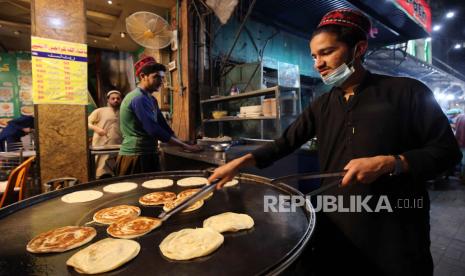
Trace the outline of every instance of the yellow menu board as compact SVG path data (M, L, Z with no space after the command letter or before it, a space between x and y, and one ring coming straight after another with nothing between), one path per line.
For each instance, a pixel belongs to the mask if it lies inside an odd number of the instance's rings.
M88 103L87 92L87 45L37 37L32 36L31 41L32 68L33 86L33 100L34 104L80 104L85 105Z

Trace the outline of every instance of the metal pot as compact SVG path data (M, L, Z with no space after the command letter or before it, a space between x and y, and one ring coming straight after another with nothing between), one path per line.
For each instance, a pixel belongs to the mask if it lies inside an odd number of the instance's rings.
M223 152L228 150L231 146L231 144L227 143L220 143L222 144L217 144L211 145L212 149L217 152Z

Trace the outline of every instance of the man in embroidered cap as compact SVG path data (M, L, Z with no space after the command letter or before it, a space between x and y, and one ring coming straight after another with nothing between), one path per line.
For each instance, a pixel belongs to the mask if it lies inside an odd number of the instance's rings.
M310 46L315 68L325 84L333 86L331 90L317 99L286 129L281 137L266 145L215 170L209 180L220 178L219 188L245 166L265 167L292 152L314 136L318 138L318 153L321 172L345 171L344 179L322 179L321 185L325 186L335 181L341 181L340 187L330 189L317 199L322 203L322 209L317 215L316 230L314 234L314 251L303 253L302 262L309 263L317 275L432 275L433 265L430 251L429 224L429 201L425 182L457 163L462 157L446 117L441 110L429 88L419 81L408 78L372 74L363 67L362 61L368 47L368 38L371 26L369 19L359 11L348 9L337 9L325 15L311 37ZM326 208L324 202L335 200L336 211Z
M160 110L157 101L151 94L160 89L163 84L166 69L164 65L158 63L151 57L146 57L135 63L135 69L136 75L140 81L137 88L131 92L127 94L121 105L120 118L120 126L123 137L123 140L117 160L116 170L118 175L129 175L139 173L154 172L159 170L159 160L157 150L159 140L163 142L179 146L187 150L195 152L200 150L200 147L193 145L189 145L179 140L167 123Z
M96 146L117 145L121 144L122 138L119 125L119 112L121 101L121 93L116 90L112 90L107 93L107 106L95 109L88 117L88 127L94 131L92 142L92 146ZM114 176L115 174L116 155L106 154L108 155L99 155L95 156L95 162L96 170L95 174L97 179L100 179Z

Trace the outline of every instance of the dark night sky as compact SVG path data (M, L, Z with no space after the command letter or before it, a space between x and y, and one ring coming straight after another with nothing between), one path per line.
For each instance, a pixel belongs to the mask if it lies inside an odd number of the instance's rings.
M438 24L442 25L441 31L436 32L432 31L433 51L433 56L447 62L453 67L465 75L465 48L457 50L453 49L454 45L458 43L465 44L465 0L430 0L429 2L432 12L432 19L433 25ZM455 16L447 20L445 16L448 11L455 11Z

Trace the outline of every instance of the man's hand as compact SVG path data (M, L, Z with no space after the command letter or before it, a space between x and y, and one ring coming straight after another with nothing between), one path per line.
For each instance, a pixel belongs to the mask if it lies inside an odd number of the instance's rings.
M221 166L214 170L213 174L208 178L209 184L217 179L221 179L217 184L217 189L221 189L227 181L231 181L241 168L248 166L252 166L255 165L255 160L252 154L248 154L244 156L233 160L222 166Z
M94 131L100 136L107 136L107 131L101 128L96 128Z
M344 168L347 172L342 180L342 187L354 183L359 183L357 182L368 184L373 182L381 176L385 174L390 173L394 170L395 162L395 158L392 156L374 156L376 157L364 158L360 158L351 160Z
M198 145L193 145L185 144L185 146L183 146L184 149L191 152L198 152L203 150L202 146Z
M22 131L25 133L31 133L32 132L32 128L22 128Z

